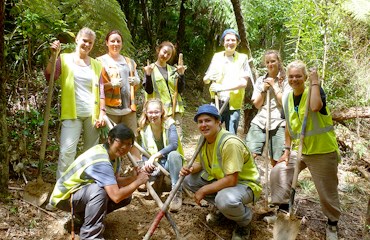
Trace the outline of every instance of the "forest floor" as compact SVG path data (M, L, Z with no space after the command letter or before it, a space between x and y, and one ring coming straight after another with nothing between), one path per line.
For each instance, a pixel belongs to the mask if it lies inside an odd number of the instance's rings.
M50 212L44 210L44 206L36 207L23 199L25 183L21 177L17 179L12 179L9 184L11 194L11 198L1 203L0 208L0 239L51 239L55 240L62 239L71 239L71 235L63 227L70 214L62 211ZM370 183L359 175L349 170L354 160L344 157L339 166L339 191L342 214L339 224L339 239L354 240L363 239L362 234L364 226L368 198L370 194ZM104 235L106 240L134 240L143 238L160 209L155 202L144 197L143 193L136 191L133 195L132 203L125 207L107 215L105 222L106 229ZM183 206L179 212L171 214L183 238L191 240L230 239L235 224L231 221L226 221L220 226L208 226L205 219L211 208L206 204L198 207L188 195L184 194ZM296 215L302 218L300 230L297 239L301 240L308 239L325 239L325 227L326 219L321 210L319 200L309 172L305 170L300 173L295 206L297 210ZM265 240L273 238L273 225L264 222L263 218L266 214L263 207L265 199L263 194L253 209L254 213L252 224L251 239ZM196 109L195 105L187 108L187 112L184 117L184 146L185 156L188 161L192 157L199 135L196 126L192 119ZM151 239L176 239L176 235L164 216ZM263 161L258 159L257 163L261 173L262 183L265 188L263 176ZM164 203L170 192L163 192L161 198ZM43 176L47 182L53 182L54 176ZM238 134L241 138L246 138L240 126ZM30 172L25 172L28 179L34 178Z

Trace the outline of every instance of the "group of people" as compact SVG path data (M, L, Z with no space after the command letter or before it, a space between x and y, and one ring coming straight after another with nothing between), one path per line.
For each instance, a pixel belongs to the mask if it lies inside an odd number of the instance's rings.
M289 198L295 163L294 153L297 148L304 118L307 124L299 170L308 167L318 192L323 211L328 219L326 230L326 239L337 239L337 225L340 215L338 192L337 166L340 158L330 113L326 103L326 96L321 86L316 70L308 72L304 63L300 61L290 63L285 72L279 53L273 50L267 51L264 56L267 73L256 80L252 97L253 104L259 110L252 122L245 141L237 136L237 132L244 99L245 88L252 78L247 55L235 51L241 39L234 29L226 29L220 38L225 50L215 54L204 78L204 84L210 84L210 95L216 102L199 106L194 118L199 131L206 141L198 143L200 150L192 167L185 166L182 145L182 115L185 110L181 94L185 88L185 65L172 66L168 63L176 56L176 50L172 42L164 41L156 48L157 60L143 68L144 74L143 85L146 100L140 117L137 122L133 96L140 84L135 61L120 54L123 40L122 35L115 30L108 33L105 40L109 52L95 59L89 56L95 40L95 34L90 28L82 28L77 35L75 53L61 53L56 62L55 79L60 79L61 89L61 116L62 124L56 185L47 206L49 210L60 209L71 212L82 221L80 239L103 239L103 220L106 214L130 203L132 193L141 185L156 178L161 174L155 163L169 171L173 190L181 175L186 177L171 203L170 210L176 213L182 206L182 188L193 191L195 203L205 200L214 205L214 209L206 218L209 225L221 222L225 217L237 223L232 235L233 240L250 238L252 211L248 204L257 202L262 189L255 158L262 154L263 148L267 144L272 167L270 177L271 203L286 211L289 209ZM132 176L124 177L119 176L120 158L130 152L136 161L143 159L146 164L142 167L136 167ZM109 132L105 143L99 144L99 128L106 126L105 115L116 124ZM75 159L78 141L83 131L84 152ZM141 143L141 147L151 156L146 158L135 145L136 138ZM58 54L60 50L60 43L56 41L51 44L51 50ZM52 63L49 62L45 71L46 79L50 78ZM309 79L311 91L304 84ZM226 103L224 113L218 111ZM308 116L304 115L308 107ZM269 136L266 140L266 128Z

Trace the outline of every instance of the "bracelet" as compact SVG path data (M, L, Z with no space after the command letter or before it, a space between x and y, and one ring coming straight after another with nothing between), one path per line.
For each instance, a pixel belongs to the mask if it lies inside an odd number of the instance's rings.
M101 108L100 110L105 112L107 110L105 108Z
M266 94L267 91L263 90L262 92L261 90L261 94L265 93L263 94Z
M285 151L286 150L289 150L290 152L291 148L290 146L284 146Z
M314 85L320 86L320 84L318 83L315 83L311 84L311 86L316 86Z

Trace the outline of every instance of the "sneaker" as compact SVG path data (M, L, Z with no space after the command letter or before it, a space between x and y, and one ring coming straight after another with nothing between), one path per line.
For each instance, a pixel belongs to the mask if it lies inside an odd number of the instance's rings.
M57 210L58 208L49 203L45 206L46 211L47 210L53 212Z
M226 218L219 210L215 210L215 211L208 213L206 217L206 221L208 225L212 226L221 225L224 221Z
M169 210L171 211L169 212L177 212L181 209L182 203L182 192L178 191L172 200L170 204Z
M338 228L337 226L328 225L327 223L326 228L326 240L338 240L338 234L337 236Z
M263 221L267 222L269 224L274 224L276 222L277 216L275 215L271 215L269 216L265 216L263 219Z
M248 225L244 227L237 225L237 226L234 230L232 234L232 240L248 240L250 237L251 224L249 223Z

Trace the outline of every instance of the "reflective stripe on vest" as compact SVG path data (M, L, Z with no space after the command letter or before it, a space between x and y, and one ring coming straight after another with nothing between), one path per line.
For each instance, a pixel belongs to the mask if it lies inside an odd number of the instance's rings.
M217 153L212 155L214 159L207 159L207 164L203 156L207 156L207 150L205 146L203 146L200 155L200 162L203 169L202 178L208 181L211 181L215 179L222 179L225 175L222 168L222 163L223 161L222 156L222 152L223 147L227 140L233 138L238 140L249 153L249 158L244 160L243 168L241 172L238 173L238 184L248 185L252 190L256 201L259 197L260 193L262 189L259 178L259 173L256 165L251 153L243 141L237 137L226 130L222 129L219 133L215 141L215 145L213 151ZM208 162L210 160L213 167L210 168Z
M319 112L314 112L309 109L307 120L307 124L306 128L304 141L302 153L307 155L328 153L338 151L338 147L335 136L333 124L330 111L326 106L327 115L324 115ZM287 127L290 135L295 141L296 145L300 144L297 141L299 140L302 129L303 117L304 119L305 106L308 92L308 88L306 88L302 95L302 97L298 107L298 112L295 111L294 103L293 92L290 92L288 96L284 100L284 112L286 117Z
M104 146L101 144L95 146L79 156L68 168L61 178L59 178L55 186L52 194L50 198L50 202L54 207L62 200L68 199L72 193L76 191L85 185L93 183L95 181L92 179L81 179L81 175L84 173L85 169L93 164L100 162L110 162L108 153Z
M174 93L174 87L176 79L178 76L175 68L167 64L168 81L167 83L157 66L154 67L151 77L153 84L153 93L149 94L145 93L146 100L154 98L159 98L163 102L167 116L172 116L172 97ZM184 107L182 99L179 93L177 96L177 101L176 108L175 112L184 113Z

